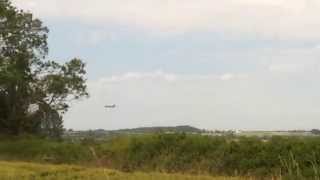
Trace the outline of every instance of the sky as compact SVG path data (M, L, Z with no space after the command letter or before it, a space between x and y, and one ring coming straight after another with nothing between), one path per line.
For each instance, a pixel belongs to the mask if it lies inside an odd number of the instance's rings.
M65 127L79 130L92 129L115 129L154 126L166 126L189 125L205 129L280 130L290 130L320 128L320 20L320 1L314 0L143 0L13 0L14 4L20 8L31 12L49 27L49 44L50 50L48 58L62 62L75 57L83 59L87 64L88 87L90 98L72 103L71 109L64 117ZM117 104L117 109L104 109L105 104Z

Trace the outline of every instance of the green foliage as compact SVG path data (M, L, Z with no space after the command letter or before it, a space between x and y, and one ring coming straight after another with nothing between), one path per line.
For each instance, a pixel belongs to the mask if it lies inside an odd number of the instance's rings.
M311 132L312 134L319 135L320 134L320 130L318 129L312 129Z
M280 175L294 177L316 177L320 168L320 138L316 137L306 137L302 138L296 137L273 137L269 139L262 139L251 137L212 137L196 135L176 134L160 134L154 135L123 137L113 141L109 141L107 145L102 146L100 152L100 156L107 160L112 167L128 171L142 170L147 171L156 171L195 173L207 173L215 175L220 175L263 176L276 176Z
M320 163L320 137L274 137L267 139L262 139L251 137L213 137L197 135L177 134L148 134L150 135L122 136L116 137L103 141L98 141L87 139L78 142L56 141L31 137L27 138L10 138L6 137L0 138L0 160L29 161L41 162L95 165L130 172L136 171L199 174L207 174L217 176L226 176L261 177L268 179L272 176L290 180L297 179L301 180L306 179L319 179Z
M73 163L90 162L93 158L91 153L88 148L89 147L84 146L80 143L73 143L61 141L57 141L40 138L33 137L23 138L15 137L17 138L7 137L2 137L0 145L0 159L3 160L28 161L44 162L55 163Z
M85 64L79 59L74 59L64 64L59 64L53 61L45 61L48 52L47 39L48 29L44 26L40 20L36 19L29 13L17 9L11 5L10 1L6 0L0 1L0 129L1 133L18 135L24 133L38 134L50 136L57 136L61 135L63 126L62 119L62 114L68 110L68 104L71 100L80 98L87 95L84 74L85 76ZM33 107L34 111L30 111L30 107Z

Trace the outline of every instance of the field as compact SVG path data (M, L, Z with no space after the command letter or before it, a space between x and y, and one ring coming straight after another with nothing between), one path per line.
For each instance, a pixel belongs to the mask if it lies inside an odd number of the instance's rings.
M289 180L320 179L320 137L288 137L284 136L264 138L252 137L236 137L230 136L220 137L180 134L154 134L150 135L119 136L104 140L86 139L74 141L66 140L57 140L34 137L0 137L0 179L117 179L146 179L163 180L170 179L174 180L185 179L240 179L227 177L250 177L254 179L272 179L272 177L278 177Z
M0 179L3 180L57 180L55 179L64 180L68 180L72 179L76 180L89 180L93 179L98 180L158 180L240 180L243 178L221 177L196 176L173 174L149 173L124 173L117 171L99 168L87 168L79 166L61 165L48 165L31 163L13 162L5 162L1 161L0 164Z

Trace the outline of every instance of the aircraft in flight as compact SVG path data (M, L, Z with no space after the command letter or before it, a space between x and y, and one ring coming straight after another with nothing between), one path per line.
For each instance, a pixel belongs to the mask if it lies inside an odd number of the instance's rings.
M116 104L112 104L114 105L106 105L103 107L108 108L116 108Z

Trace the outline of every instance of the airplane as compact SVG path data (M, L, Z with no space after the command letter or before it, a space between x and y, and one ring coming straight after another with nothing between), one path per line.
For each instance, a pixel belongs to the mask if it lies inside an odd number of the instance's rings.
M114 105L106 105L103 107L108 108L116 108L116 104L112 104Z

